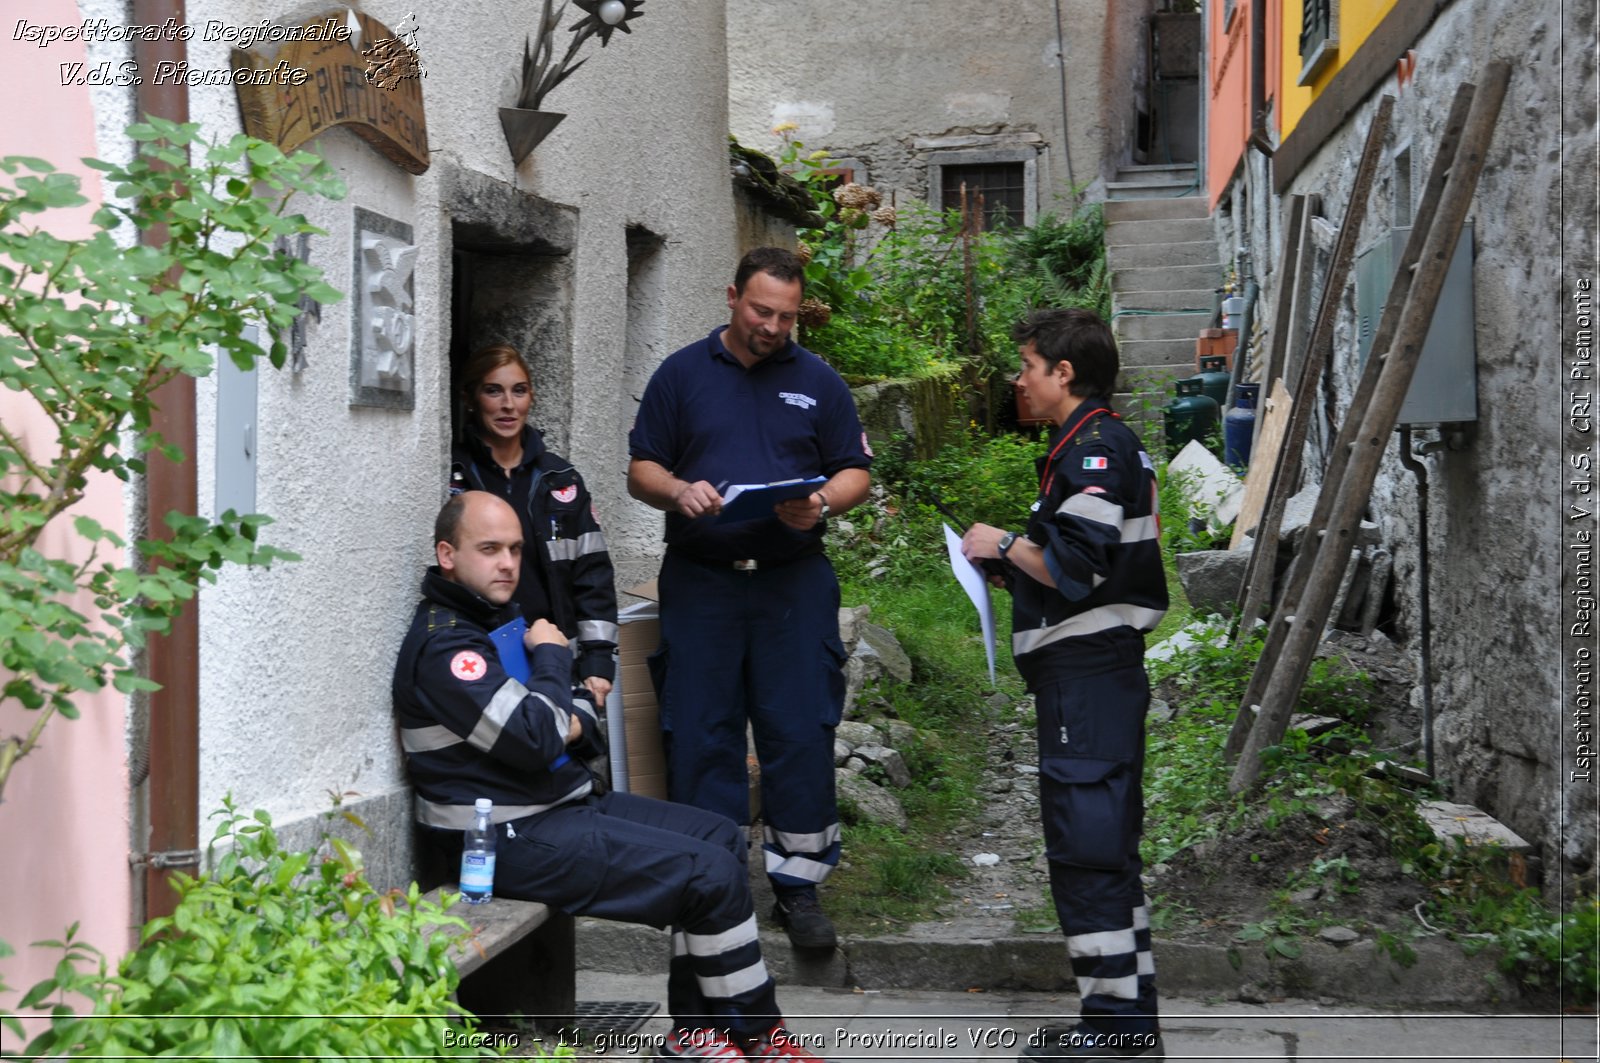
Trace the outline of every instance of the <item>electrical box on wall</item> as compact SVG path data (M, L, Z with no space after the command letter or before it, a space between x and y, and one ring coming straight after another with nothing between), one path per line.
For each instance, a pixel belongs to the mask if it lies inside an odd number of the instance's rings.
M1473 226L1465 224L1448 269L1420 357L1397 421L1399 425L1417 426L1476 421L1477 415L1475 327L1473 292ZM1359 362L1364 366L1400 260L1412 230L1399 226L1358 256L1355 264Z
M226 351L217 350L217 369L215 503L217 515L231 509L242 515L256 512L257 448L257 369L241 370ZM257 327L252 325L242 331L243 338L253 343L259 343Z

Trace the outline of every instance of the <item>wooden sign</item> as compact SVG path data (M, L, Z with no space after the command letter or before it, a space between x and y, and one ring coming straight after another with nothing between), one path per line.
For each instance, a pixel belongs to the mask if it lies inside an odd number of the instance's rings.
M270 59L254 49L231 49L230 61L234 72L294 72L290 77L236 75L235 80L244 129L249 135L273 143L288 153L328 129L344 125L403 170L419 175L430 166L421 84L421 67L415 52L383 24L365 13L356 13L360 33L343 30L332 35L314 31L333 23L344 24L346 9L311 19Z

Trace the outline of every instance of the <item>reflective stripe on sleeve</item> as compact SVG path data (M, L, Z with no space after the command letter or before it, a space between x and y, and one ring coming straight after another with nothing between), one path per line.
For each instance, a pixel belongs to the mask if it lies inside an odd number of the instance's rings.
M484 752L490 752L503 730L505 723L530 692L515 678L507 678L483 711L478 722L466 740L475 748Z
M617 624L612 622L596 620L580 620L577 629L577 636L580 642L592 642L596 641L614 643L618 641L619 629Z
M1095 494L1080 492L1065 499L1057 509L1056 514L1075 515L1101 524L1117 527L1122 524L1124 515L1123 507Z
M1159 539L1159 526L1156 517L1146 517L1130 518L1122 522L1121 541L1127 543L1155 540Z
M401 729L402 746L405 752L412 754L436 751L460 744L464 739L440 724L425 727Z
M607 547L603 532L596 531L584 533L575 539L563 538L545 541L544 545L547 553L551 560L574 561L582 556L606 552Z

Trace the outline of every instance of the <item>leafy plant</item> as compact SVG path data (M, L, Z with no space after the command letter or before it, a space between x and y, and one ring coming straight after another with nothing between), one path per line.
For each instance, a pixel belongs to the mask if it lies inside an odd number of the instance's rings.
M36 546L42 531L82 501L93 472L127 480L146 471L146 455L155 450L178 462L184 455L151 428L157 390L180 373L198 377L211 372L215 347L246 369L263 353L243 332L253 322L272 335L291 326L304 296L327 303L343 297L321 280L321 270L273 248L276 239L321 231L286 207L295 193L341 197L344 191L328 164L306 152L287 157L273 145L242 136L204 148L204 162L190 163L200 126L154 119L128 128L140 151L128 165L86 159L121 200L96 210L90 236L64 240L47 230L48 212L86 204L78 179L32 157L0 158L0 245L0 385L35 402L54 430L53 441L24 440L17 425L0 423L0 665L8 674L0 695L33 714L27 734L0 739L0 792L17 762L32 752L53 715L74 718L73 695L111 685L124 693L153 687L126 660L154 632L164 632L201 581L227 563L263 564L294 557L256 541L267 517L226 512L216 521L175 512L163 515L169 535L131 543L84 515L73 519L74 531L98 550L132 548L136 558L125 563L98 560L96 551L81 563L46 557ZM167 233L161 246L128 245L130 234L155 229ZM80 592L93 602L104 625L96 625L70 602ZM287 349L274 339L269 360L281 367Z
M442 1054L478 1057L499 1054L468 1037L475 1022L450 1000L459 978L447 950L468 926L442 907L422 898L417 886L380 893L366 881L359 852L338 838L315 850L290 852L280 847L266 812L243 815L227 800L211 843L210 870L196 878L174 874L179 900L173 915L150 920L141 931L140 943L109 976L103 957L75 937L75 927L60 941L39 943L64 953L56 972L24 995L22 1008L52 1006L50 1026L27 1046L27 1055L77 1053L105 1056L258 1056L264 1058L433 1058ZM92 1006L88 1015L74 1010L75 997ZM20 1037L23 1028L9 1016L5 1024Z

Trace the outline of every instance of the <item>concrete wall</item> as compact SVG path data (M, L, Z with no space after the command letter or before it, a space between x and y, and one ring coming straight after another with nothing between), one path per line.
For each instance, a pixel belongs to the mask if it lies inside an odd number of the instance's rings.
M845 9L827 0L728 0L728 21L731 123L733 133L746 145L776 154L781 145L771 128L786 121L799 126L794 136L811 149L826 148L834 157L853 159L888 198L927 200L928 164L940 150L1024 149L1038 154L1036 191L1041 212L1059 208L1072 180L1090 187L1089 198L1104 198L1100 186L1128 156L1134 112L1134 70L1140 67L1141 21L1150 3L1063 0L1060 47L1053 0L1012 0L984 6L950 0L925 0L915 5L861 4ZM1063 54L1067 65L1067 102L1063 117L1060 71Z
M347 200L296 204L328 234L312 238L310 256L336 288L351 293L355 209L360 207L411 226L420 253L413 282L417 331L413 410L350 405L351 305L330 305L308 327L307 368L259 373L257 509L276 518L269 540L303 558L267 571L230 570L202 594L200 814L206 817L229 791L243 808L264 807L293 835L312 837L333 793L342 793L379 833L363 846L378 882L406 876L404 776L389 705L392 665L430 555L429 531L442 494L449 444L452 259L463 216L513 250L504 274L480 267L510 298L539 301L541 311L467 323L472 331L508 331L525 344L539 394L533 417L585 474L614 552L632 570L647 571L659 549L660 515L625 499L626 435L644 379L664 355L726 318L722 292L736 259L727 155L722 4L652 5L605 49L591 42L588 62L544 104L569 116L520 167L512 167L496 108L514 102L514 78L538 10L511 0L485 1L422 13L418 34L432 167L420 177L404 173L346 130L332 130L306 145L333 163L351 189ZM217 11L192 3L189 21L295 24L325 11L316 4L285 6L254 0ZM211 509L216 489L217 383L198 382L200 505ZM241 129L232 87L195 87L191 93L191 117L224 139ZM227 69L227 45L196 38L188 44L193 69ZM384 2L362 10L394 29L415 6ZM629 255L628 227L653 235L641 264ZM518 259L518 241L542 242L554 233L560 246ZM513 271L530 261L539 265L536 297Z
M1595 827L1592 783L1574 786L1568 778L1571 723L1563 696L1560 583L1563 539L1561 429L1566 424L1562 323L1569 316L1564 285L1591 263L1595 236L1594 182L1562 176L1594 173L1595 69L1593 50L1566 48L1563 66L1562 41L1594 40L1593 9L1563 13L1558 3L1521 4L1508 0L1456 0L1414 46L1418 56L1416 79L1401 96L1359 247L1365 248L1387 233L1395 215L1394 150L1410 144L1418 193L1427 174L1454 91L1461 81L1478 79L1492 58L1510 59L1514 73L1470 217L1477 229L1474 286L1479 421L1465 432L1464 445L1428 456L1434 678L1439 772L1456 797L1479 805L1540 845L1548 867L1565 857L1571 870L1593 873ZM1399 629L1412 653L1417 652L1420 596L1416 485L1389 446L1371 506L1394 558ZM1294 180L1289 193L1321 193L1332 224L1321 225L1325 246L1346 209L1354 171L1379 94L1394 88L1387 79ZM1230 250L1236 239L1251 248L1269 292L1280 290L1279 234L1268 229L1260 205L1282 219L1286 201L1271 197L1265 166L1256 165L1227 190L1232 217L1219 220L1219 241ZM1352 294L1339 319L1334 356L1340 413L1355 388L1356 350ZM1573 254L1563 275L1563 248Z

